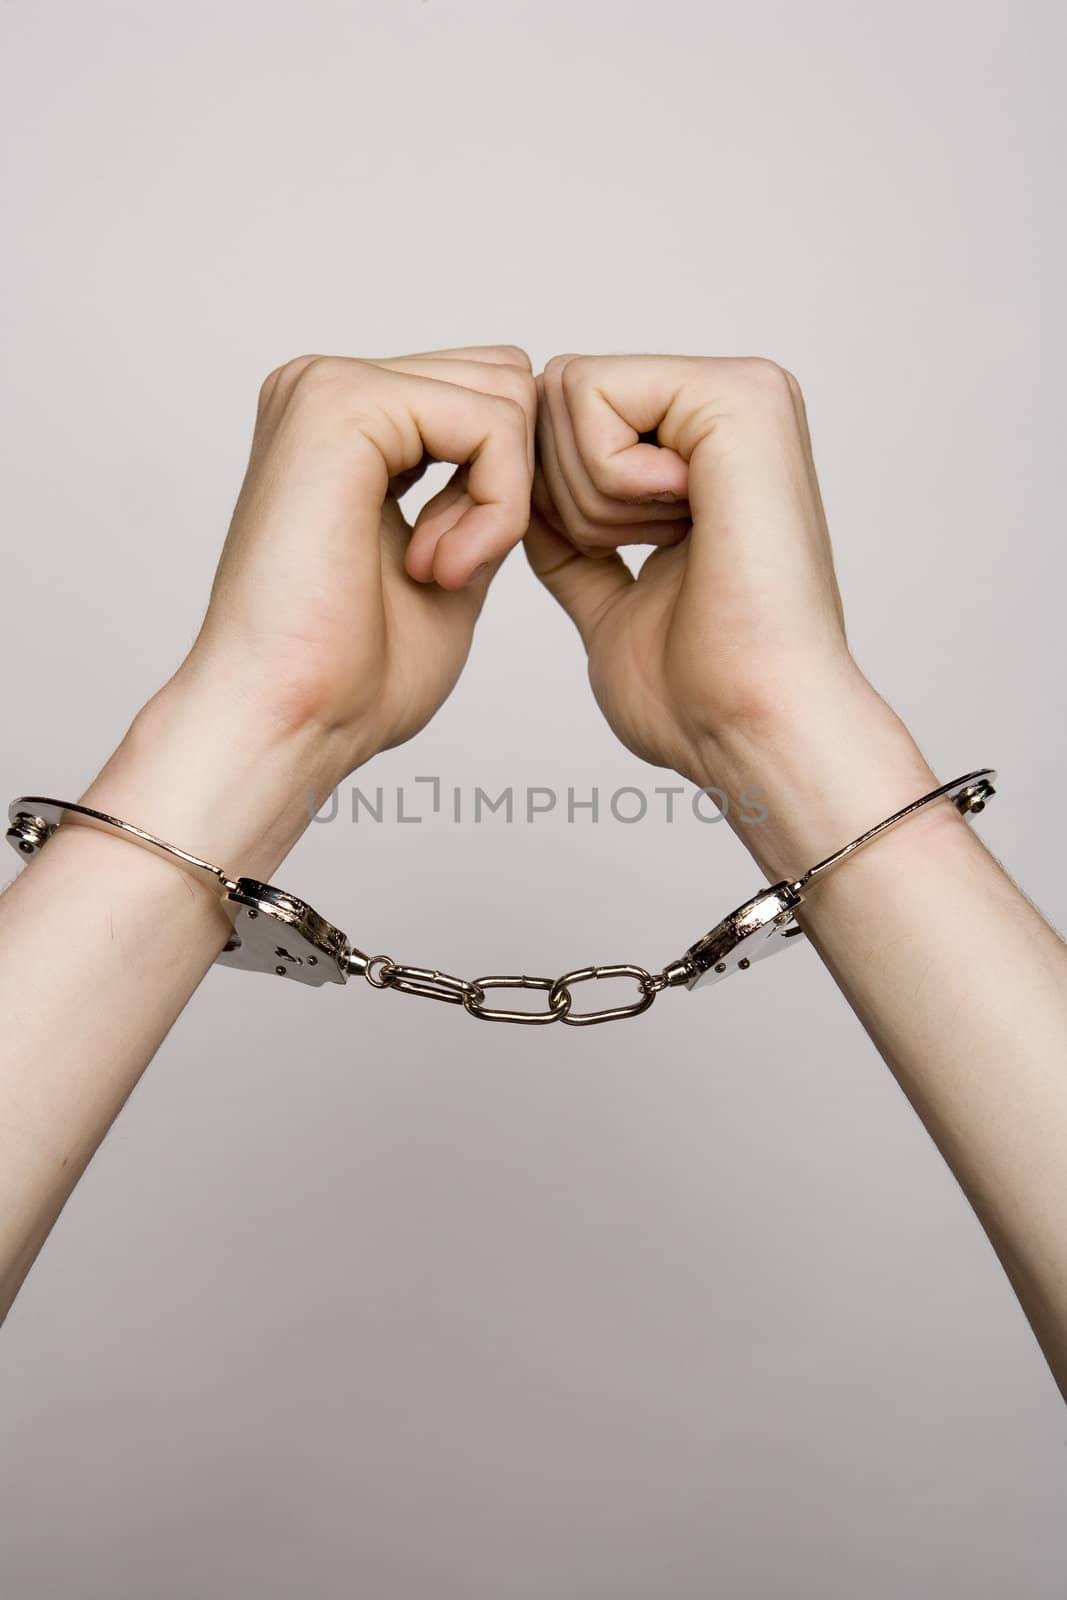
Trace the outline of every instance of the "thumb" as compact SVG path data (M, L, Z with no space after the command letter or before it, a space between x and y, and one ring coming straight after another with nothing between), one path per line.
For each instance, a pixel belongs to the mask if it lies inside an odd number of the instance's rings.
M634 579L619 555L613 549L602 556L589 556L576 549L570 541L554 531L537 511L532 510L530 523L524 544L530 567L575 623L587 649L596 626L610 606L633 587Z

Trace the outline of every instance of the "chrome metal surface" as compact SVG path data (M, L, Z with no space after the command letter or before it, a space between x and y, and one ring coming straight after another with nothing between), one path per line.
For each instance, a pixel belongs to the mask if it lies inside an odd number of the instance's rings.
M23 855L32 856L46 843L54 830L54 826L48 824L46 820L29 812L17 811L12 818L5 836L10 844Z
M233 888L234 883L220 867L167 842L146 830L84 805L35 796L14 799L9 808L10 826L5 836L20 853L30 855L36 853L64 820L118 834L155 853L177 860L184 867L209 878L222 888Z
M979 769L929 792L871 828L826 858L807 870L794 886L799 893L818 876L839 864L859 850L920 810L943 798L951 799L960 813L965 816L981 814L988 800L996 794L994 786L997 774L993 769Z
M361 951L350 945L347 954L346 964L348 976L366 976L369 965L369 958Z
M747 971L754 962L784 949L804 936L793 915L802 898L791 884L782 882L763 890L732 912L691 947L686 954L691 974L687 985L691 990L699 985L715 983L737 971Z
M328 982L344 984L349 976L350 947L346 936L306 903L273 886L242 877L226 898L236 909L233 935L217 959L218 963L248 971L269 973L315 987Z
M556 980L549 992L549 1007L561 1002L565 994L572 1003L571 986L579 983L627 976L636 980L639 992L637 999L627 1004L584 1013L575 1013L570 1002L558 1019L567 1025L578 1026L592 1025L639 1015L653 1004L658 991L652 975L643 968L630 964L592 966L568 972Z
M863 833L796 879L763 887L656 975L634 964L592 965L567 972L557 979L516 975L488 975L470 981L435 969L407 965L382 954L369 957L351 945L346 935L301 900L272 885L248 878L233 880L222 869L134 825L82 805L38 797L23 797L10 803L7 839L22 857L35 856L62 823L70 821L101 828L173 860L211 881L234 911L234 933L217 960L222 964L272 974L315 986L362 976L370 986L459 1006L479 1020L538 1026L557 1022L580 1027L630 1018L645 1012L663 989L714 983L735 972L748 972L754 963L804 938L796 914L812 881L923 808L947 797L964 817L980 814L995 792L993 769L979 769L931 791ZM630 978L637 984L637 997L626 1003L586 1012L574 1011L573 986L614 978ZM487 1005L486 992L495 989L535 990L547 996L545 1010L529 1011Z
M556 1000L552 998L556 980L522 975L490 975L475 979L475 987L481 991L489 989L529 989L543 991L549 994L549 1010L542 1012L530 1012L489 1007L484 1004L484 998L465 997L463 1002L469 1014L481 1020L505 1022L527 1025L539 1025L555 1022L570 1009L571 999L569 991L562 992Z
M484 999L483 992L476 983L433 969L427 969L389 961L377 979L376 987L393 989L401 993L433 999L447 1003L463 1004L468 997L475 1000Z
M379 954L371 958L367 963L363 974L370 985L377 989L383 989L389 986L389 973L397 966L390 957Z

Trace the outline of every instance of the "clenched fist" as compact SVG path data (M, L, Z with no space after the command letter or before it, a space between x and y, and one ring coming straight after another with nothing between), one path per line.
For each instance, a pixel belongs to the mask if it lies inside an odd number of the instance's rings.
M527 551L533 568L575 621L586 647L593 691L615 733L641 758L734 793L751 784L793 784L818 745L822 772L842 763L827 760L831 738L895 742L899 730L906 788L928 770L850 656L801 392L793 376L763 359L641 356L560 356L550 362L539 382L538 468ZM634 578L615 550L620 543L659 544ZM773 827L758 842L770 844Z
M534 459L535 384L525 352L497 346L378 360L312 356L291 361L270 375L262 387L250 461L220 561L204 623L184 663L142 711L90 795L100 805L211 856L239 859L270 873L307 825L311 811L358 765L418 732L451 691L467 656L476 620L496 567L527 530ZM398 496L434 459L456 464L452 479L408 526Z

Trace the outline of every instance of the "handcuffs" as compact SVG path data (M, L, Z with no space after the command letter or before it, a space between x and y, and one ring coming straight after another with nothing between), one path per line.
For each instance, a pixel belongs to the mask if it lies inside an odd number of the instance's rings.
M139 827L83 805L34 796L16 798L9 807L8 841L23 858L33 857L66 820L106 830L174 861L221 891L233 913L233 933L216 960L223 965L270 974L314 986L363 976L371 986L460 1005L477 1019L535 1025L557 1022L579 1026L616 1020L645 1012L664 988L710 985L804 939L796 914L811 883L894 826L941 799L950 799L962 816L978 815L995 792L996 771L981 768L929 792L857 837L793 881L784 880L761 889L690 946L683 956L654 974L634 964L599 965L573 970L555 979L517 975L488 975L470 981L433 969L411 966L382 955L369 957L351 944L347 936L302 900L273 885L250 878L231 878L223 869L166 842ZM638 997L627 1004L583 1012L575 1011L573 988L580 983L613 978L630 978L637 984ZM545 1010L533 1011L488 1005L488 991L533 989L545 993Z

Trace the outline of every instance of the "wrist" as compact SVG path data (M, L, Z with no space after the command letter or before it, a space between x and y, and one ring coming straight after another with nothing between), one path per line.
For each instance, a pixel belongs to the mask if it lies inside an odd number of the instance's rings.
M819 694L807 694L801 699L785 693L772 711L751 722L733 727L702 748L698 781L746 798L745 806L731 809L727 820L771 880L793 877L939 783L903 722L857 671L854 676L837 680ZM758 806L761 821L740 821Z
M133 823L224 868L231 876L270 877L304 832L316 810L351 767L352 743L327 730L312 726L280 727L239 694L212 692L178 674L140 710L120 744L84 795L84 803Z

